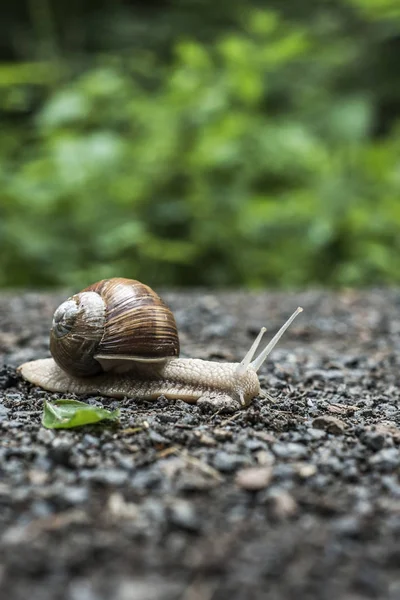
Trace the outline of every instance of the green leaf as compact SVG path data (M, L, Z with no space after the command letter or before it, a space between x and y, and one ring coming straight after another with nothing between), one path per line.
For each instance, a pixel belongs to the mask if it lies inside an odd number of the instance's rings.
M106 419L113 421L118 420L120 413L119 409L112 411L99 407L87 404L83 402L67 399L62 399L51 402L45 401L42 419L42 425L47 428L53 429L72 428L90 424L94 424Z

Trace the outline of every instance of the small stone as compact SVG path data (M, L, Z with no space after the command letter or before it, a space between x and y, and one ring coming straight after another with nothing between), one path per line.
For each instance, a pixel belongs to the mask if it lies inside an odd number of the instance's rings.
M265 450L261 450L255 453L255 457L257 461L260 466L268 466L272 465L275 461L275 456L270 452Z
M208 435L205 433L198 431L200 432L195 432L195 436L198 442L203 445L210 447L216 446L216 440L212 437Z
M268 443L274 443L277 441L276 437L269 433L262 431L253 431L252 433L253 437L255 437Z
M331 403L328 407L329 412L333 413L334 414L341 414L343 415L352 414L359 409L357 406L350 405L340 404Z
M214 459L214 467L218 470L222 472L229 473L234 471L239 468L244 466L247 462L246 458L241 455L237 454L230 454L224 451L219 451L216 455Z
M43 428L41 428L38 433L37 436L37 441L42 443L45 444L49 444L53 441L55 437L55 433L51 430Z
M251 451L257 451L255 450L265 449L266 445L265 443L260 440L254 439L249 439L244 441L244 444L247 449Z
M381 450L369 459L369 463L373 466L375 466L384 471L391 471L397 468L400 464L400 451L396 448L386 448Z
M66 440L55 438L52 443L48 450L48 457L56 464L63 466L70 466L71 460L72 443Z
M25 426L24 423L21 422L17 420L9 420L3 424L3 428L10 429L20 429L24 427Z
M85 434L82 439L82 442L89 447L91 446L93 447L97 447L100 445L100 441L99 438L89 434Z
M87 481L93 481L101 484L113 486L118 486L124 484L128 479L128 473L122 469L110 468L99 468L92 470L85 470L81 471L80 476L82 480Z
M267 504L271 512L272 516L278 519L282 519L291 517L297 512L298 506L296 500L284 489L277 488L269 492L267 499Z
M274 478L276 480L292 480L295 474L296 474L295 467L294 463L288 463L280 462L275 464L273 472Z
M95 600L99 597L94 590L92 582L82 578L79 578L72 580L68 587L68 596L67 596L69 600Z
M113 600L174 600L177 598L183 598L185 594L185 589L180 581L157 580L148 576L142 578L136 577L129 578L127 577L119 578L115 590L112 595ZM71 600L94 600L104 596L96 595L92 597L74 598Z
M162 500L155 497L149 496L144 502L141 506L141 516L145 515L148 521L154 524L157 523L161 524L165 522L166 518L166 509L165 505Z
M392 493L395 497L400 499L400 483L398 479L396 477L392 476L385 476L383 477L382 478L382 483L386 489Z
M218 441L222 441L231 440L233 436L233 435L232 431L220 428L216 428L212 431L215 437Z
M178 473L184 469L185 465L185 461L181 457L171 456L164 460L159 462L160 470L169 478L174 478Z
M42 485L46 482L48 478L48 474L44 471L36 469L31 469L28 474L29 479L32 484L37 486L41 486Z
M162 478L162 474L159 469L160 468L153 467L149 468L145 468L137 471L133 474L130 484L132 488L141 491L145 490L152 489L159 485Z
M193 532L197 532L200 528L200 521L196 512L193 506L190 502L183 500L178 500L173 502L170 507L170 521L175 525L185 530Z
M378 451L382 449L385 445L385 435L382 434L376 431L365 431L360 437L361 442L374 451Z
M37 518L45 518L49 516L53 511L54 510L49 503L43 500L35 500L31 505L30 509L32 514Z
M117 463L119 467L123 469L128 471L132 471L134 469L135 465L135 459L131 456L119 456L118 459Z
M388 421L386 422L378 423L375 425L368 428L375 433L382 436L387 437L392 437L394 441L400 442L400 430L394 422Z
M271 480L272 475L272 471L271 467L253 467L239 470L236 477L236 483L239 487L248 491L257 491L264 488L268 485Z
M317 470L317 468L315 465L306 463L301 463L297 465L296 466L296 471L299 476L303 479L307 479L312 476L316 474Z
M87 501L89 495L88 492L88 488L83 486L79 486L71 485L73 486L68 486L64 488L63 494L63 498L71 505L75 505L82 504Z
M223 394L219 392L205 392L197 401L197 406L202 413L213 413L217 412L223 414L227 413L228 414L235 412L241 408L240 402L227 394Z
M325 430L319 429L308 428L307 431L307 433L311 439L318 440L319 440L326 437L327 433Z
M345 516L335 520L333 523L333 527L336 532L341 535L347 537L354 537L359 533L361 524L359 518L355 516Z
M325 430L329 433L336 435L342 434L347 428L346 423L339 419L338 418L326 415L322 415L314 419L312 423L313 427L317 429L321 429Z
M179 491L186 492L205 491L210 489L216 486L218 482L215 478L207 477L203 475L198 474L189 472L185 472L178 480L177 484L177 488Z
M303 445L298 443L290 442L287 443L277 443L273 444L272 449L275 455L281 458L297 459L307 456L307 448Z
M130 502L126 502L122 495L117 492L113 492L110 496L108 500L107 507L109 514L113 517L117 519L126 519L133 520L137 518L139 514L139 509L137 505Z
M158 434L157 432L153 430L149 430L149 437L153 444L157 445L161 445L163 446L169 443L168 439L162 435Z
M0 419L6 418L9 411L8 407L7 409L3 404L0 404Z

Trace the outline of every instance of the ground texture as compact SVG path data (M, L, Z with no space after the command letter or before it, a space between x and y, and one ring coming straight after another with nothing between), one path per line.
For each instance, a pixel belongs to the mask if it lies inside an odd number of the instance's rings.
M273 294L240 294L168 293L164 295L174 310L181 334L182 355L225 361L241 359L261 325L267 325L270 336L299 303L305 309L260 372L262 386L273 398L256 399L248 409L232 414L214 414L182 402L169 403L164 399L149 403L87 397L87 402L122 408L120 426L94 426L72 431L52 431L41 428L42 401L50 395L21 381L14 367L27 360L48 356L47 330L60 295L3 295L0 299L0 550L0 597L12 600L225 600L268 599L325 600L400 599L400 291L376 291L368 292Z

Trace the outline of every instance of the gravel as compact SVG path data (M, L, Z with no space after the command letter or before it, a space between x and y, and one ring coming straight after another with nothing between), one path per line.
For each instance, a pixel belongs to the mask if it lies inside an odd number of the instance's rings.
M86 401L121 410L121 424L91 426L69 431L49 431L40 426L43 400L58 397L31 386L19 378L15 368L21 361L48 356L47 330L54 309L64 294L0 295L0 596L12 600L136 600L252 600L400 599L400 290L350 291L336 293L308 291L296 293L167 293L163 295L175 311L181 336L182 355L217 360L241 360L261 325L267 325L271 336L299 303L305 310L279 344L259 375L263 390L270 395L256 399L248 409L229 414L210 412L210 407L165 401L147 402L87 397Z

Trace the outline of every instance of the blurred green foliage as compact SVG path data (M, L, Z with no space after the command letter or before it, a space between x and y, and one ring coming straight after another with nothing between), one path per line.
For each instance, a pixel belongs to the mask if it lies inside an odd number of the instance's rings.
M40 43L34 60L0 64L0 286L85 285L100 278L118 275L136 277L150 284L232 286L374 285L400 282L400 87L400 12L397 0L314 0L307 3L268 3L268 8L245 2L224 2L217 8L209 0L192 4L188 14L188 1L174 2L168 28L160 28L162 11L154 19L146 13L138 22L116 3L114 22L108 7L109 39L75 55L62 47L49 1L37 0L34 16ZM143 32L134 42L116 26L123 21L126 30Z

